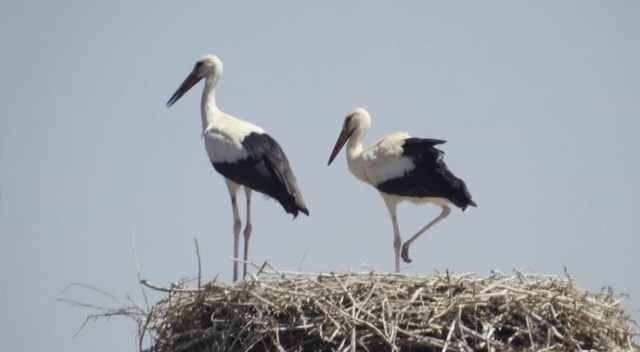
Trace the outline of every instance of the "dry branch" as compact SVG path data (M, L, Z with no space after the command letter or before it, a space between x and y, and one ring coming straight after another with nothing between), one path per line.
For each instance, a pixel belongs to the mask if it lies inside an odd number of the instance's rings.
M412 275L395 273L299 273L278 271L266 264L259 267L259 275L234 284L225 284L214 281L192 289L183 284L164 289L143 281L149 288L168 293L165 298L157 302L141 324L140 335L149 334L152 342L146 352L265 351L565 351L585 350L608 351L637 351L639 346L634 339L637 335L630 319L624 312L618 296L610 289L596 292L581 289L568 277L563 279L547 276L517 272L513 277L497 273L485 277L463 274Z

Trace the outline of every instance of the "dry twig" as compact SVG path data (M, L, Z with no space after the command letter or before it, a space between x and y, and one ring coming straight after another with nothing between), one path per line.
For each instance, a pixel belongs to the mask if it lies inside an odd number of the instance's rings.
M168 293L167 297L157 302L142 325L151 338L151 346L143 352L258 351L346 351L356 349L370 351L491 351L637 350L636 332L612 290L586 291L576 286L572 279L516 272L512 277L497 273L482 278L472 275L447 273L427 276L377 272L357 273L294 273L275 270L268 262L260 266L251 263L259 272L245 281L228 285L214 281L195 289L180 285L165 289L143 281L147 287Z

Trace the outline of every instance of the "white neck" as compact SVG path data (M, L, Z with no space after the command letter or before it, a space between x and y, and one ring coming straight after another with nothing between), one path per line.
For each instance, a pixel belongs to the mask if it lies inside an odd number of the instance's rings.
M367 183L372 184L367 175L365 169L362 157L364 151L362 143L364 135L366 132L366 130L357 129L353 134L347 143L347 164L349 169L354 176L360 180Z
M214 123L216 118L220 113L215 101L215 89L217 82L217 78L211 78L211 79L207 77L205 81L205 86L203 90L202 98L201 103L201 110L202 124L203 132L210 125Z
M358 157L362 154L363 150L363 142L364 136L367 131L359 128L356 129L347 143L347 156L348 160L352 160Z

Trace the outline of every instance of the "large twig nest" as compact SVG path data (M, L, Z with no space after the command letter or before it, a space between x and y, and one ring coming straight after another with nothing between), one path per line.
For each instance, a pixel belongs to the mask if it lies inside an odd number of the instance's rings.
M592 350L603 351L638 350L630 318L622 311L621 302L611 289L595 292L581 289L570 279L517 272L513 277L497 273L487 277L478 277L472 274L414 275L376 272L364 273L351 272L315 274L281 272L270 269L239 283L229 285L213 281L199 288L189 288L181 284L166 290L168 295L156 304L141 325L141 335L151 336L151 345L147 352L253 351L561 351Z

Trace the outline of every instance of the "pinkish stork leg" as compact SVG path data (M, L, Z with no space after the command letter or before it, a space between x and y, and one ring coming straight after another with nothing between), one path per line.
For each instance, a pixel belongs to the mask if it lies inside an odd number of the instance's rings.
M250 212L251 199L252 189L245 187L246 201L246 223L244 231L244 259L245 263L243 265L243 279L246 277L248 256L249 249L249 245L250 237L252 232L252 228Z
M239 215L237 204L236 196L238 185L229 180L225 179L227 186L231 198L233 215L234 248L234 258L238 258L239 250L239 236L242 224ZM237 281L238 275L238 262L234 260L233 273L233 282Z
M394 234L394 242L393 242L395 258L395 271L398 272L400 271L400 248L402 243L398 225L396 213L398 201L384 196L383 193L383 198L390 214L393 226Z
M402 258L405 262L409 263L412 261L409 257L409 253L408 253L411 243L431 227L448 216L452 210L447 206L443 205L441 214L424 227L402 245Z

